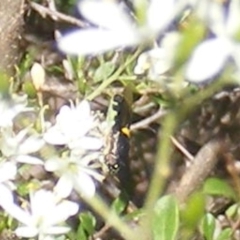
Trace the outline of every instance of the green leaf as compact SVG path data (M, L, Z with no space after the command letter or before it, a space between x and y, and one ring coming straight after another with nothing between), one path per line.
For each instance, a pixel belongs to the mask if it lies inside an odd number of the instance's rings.
M29 98L36 98L36 96L37 94L32 82L27 80L27 81L24 82L22 87L24 92L25 93L27 94Z
M7 94L9 91L10 84L10 80L11 80L9 76L4 73L0 72L0 93L3 94Z
M104 62L106 63L102 63L97 69L94 75L94 80L95 82L99 82L103 80L108 78L114 71L115 69L115 65L111 62Z
M216 240L227 240L232 239L232 229L231 228L227 228L223 230L218 236Z
M228 198L236 199L236 196L234 191L230 185L225 181L221 179L215 178L210 178L206 180L203 187L203 191L205 194L212 195L219 195L224 196Z
M76 239L85 239L84 236L86 237L90 236L94 233L96 224L96 220L94 216L89 212L83 212L85 213L81 213L79 217L80 220L80 224L77 233L78 238ZM88 239L87 237L86 239Z
M210 240L214 239L213 237L214 235L216 223L215 219L213 215L209 213L207 213L203 218L201 224L201 228L203 236L207 239L205 240Z
M172 240L176 239L177 234L179 226L179 212L178 205L176 199L172 196L168 195L163 197L158 200L155 206L154 210L155 214L153 220L153 231L154 239L159 240L159 239L164 240Z
M122 213L125 209L128 203L128 202L127 198L122 197L122 195L121 195L113 201L111 208L112 209L118 214Z
M185 207L181 212L181 216L183 225L187 228L190 232L194 230L198 224L201 218L203 217L205 209L205 196L201 192L197 192L190 196L185 205Z
M239 203L238 203L231 205L226 211L226 215L229 219L232 218L236 217L238 215L239 207Z
M88 235L84 228L83 228L81 224L80 223L78 230L77 229L77 234L76 239L87 240L88 240Z

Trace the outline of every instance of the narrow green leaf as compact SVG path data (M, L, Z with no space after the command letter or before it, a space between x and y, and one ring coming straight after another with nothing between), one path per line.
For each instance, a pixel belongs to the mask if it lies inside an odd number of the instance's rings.
M216 240L227 240L232 239L232 229L231 228L227 228L223 230L218 236Z
M29 98L36 98L36 96L37 94L32 82L28 80L24 82L22 88L24 92L25 93L27 94Z
M86 235L88 235L86 231L84 229L82 225L80 223L78 230L77 229L77 234L76 239L87 240L88 240L88 236Z
M115 69L115 65L111 62L104 62L106 63L102 63L97 69L94 75L94 81L97 82L101 81L107 78L113 73Z
M83 233L88 236L93 234L95 229L96 224L96 220L94 216L91 213L87 212L83 212L85 213L81 213L79 217L80 221L80 225L78 230L78 234L80 234L82 235ZM83 238L79 238L77 239L81 239Z
M172 240L176 239L177 234L179 226L179 212L178 205L176 199L172 196L168 195L163 197L158 200L155 206L154 210L155 214L153 220L153 231L154 239L159 240L159 239L164 240Z
M201 228L203 236L207 239L205 240L212 240L214 235L216 223L215 219L213 215L209 213L207 213L203 218L201 224Z
M230 185L225 181L221 179L215 178L210 178L206 180L204 184L203 191L205 194L214 195L219 195L224 196L230 198L236 199L236 196L234 191Z
M10 77L4 73L3 74L0 70L0 93L3 94L7 94L9 90L10 84Z
M127 205L128 201L126 198L122 197L122 194L120 197L116 198L113 202L111 206L111 210L112 208L117 214L121 214L123 212Z
M231 205L226 211L226 216L229 218L233 218L237 216L239 209L239 203L238 203Z

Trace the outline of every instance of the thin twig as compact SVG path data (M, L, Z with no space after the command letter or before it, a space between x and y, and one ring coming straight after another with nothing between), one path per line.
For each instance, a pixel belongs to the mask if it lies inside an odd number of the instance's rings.
M107 224L105 224L98 232L94 234L94 239L100 239L98 238L102 239L101 238L111 227L111 225Z
M237 169L235 163L236 162L232 153L226 153L223 155L226 162L227 170L231 176L235 185L235 188L237 192L239 198L240 196L240 187L239 174Z
M29 1L29 5L31 8L37 12L44 18L47 16L49 16L54 21L62 21L67 22L80 27L86 27L89 25L78 19L67 15L50 9L39 4L31 1Z
M131 128L129 129L133 130L131 131L143 128L147 128L149 125L157 120L158 120L164 116L165 116L168 111L164 110L160 108L156 113L151 116L140 121L131 125Z
M183 153L184 156L188 158L187 159L191 162L193 162L194 158L194 156L190 153L189 152L177 139L172 136L171 135L171 140L175 147L182 153Z

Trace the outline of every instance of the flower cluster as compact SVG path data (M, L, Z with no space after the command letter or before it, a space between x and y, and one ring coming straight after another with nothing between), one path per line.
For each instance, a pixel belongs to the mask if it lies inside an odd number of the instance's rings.
M79 2L77 6L82 15L92 23L98 26L73 31L64 35L58 39L58 46L60 50L67 54L81 55L96 54L119 48L131 47L155 41L155 46L158 39L170 35L168 31L174 19L187 9L204 24L210 33L205 40L195 47L189 59L184 66L184 79L190 82L197 83L201 83L214 78L230 63L234 63L236 67L235 75L239 76L240 59L239 42L236 37L238 34L240 23L240 8L238 0L232 0L224 2L203 0L204 1L186 0L175 0L166 1L150 0L146 9L144 20L140 19L141 24L137 24L130 19L129 10L127 11L114 1L84 0ZM146 69L145 64L149 70L149 79L154 81L158 80L173 67L175 55L178 45L178 41L168 39L169 43L158 44L151 50L140 55L134 71L137 74L143 73ZM138 9L138 3L144 4L144 1L134 1L133 5ZM181 37L179 32L178 40Z
M181 10L184 5L182 3L175 5L173 0L165 1L151 0L147 9L144 23L139 26L131 20L130 15L126 12L124 8L115 1L82 0L77 4L78 8L82 15L92 23L100 27L98 28L93 27L86 29L82 29L71 32L58 39L58 46L61 51L70 54L78 55L97 54L110 50L123 47L135 46L144 42L151 41L162 31L169 25L174 18L177 12Z
M1 134L0 139L0 148L1 152L0 161L0 205L9 215L17 220L19 224L15 232L20 237L30 238L38 236L38 239L51 239L51 235L65 234L71 229L64 224L67 218L77 213L79 208L77 204L66 199L74 189L80 196L91 197L95 194L96 187L94 180L101 181L105 178L98 170L102 167L99 161L104 142L101 137L99 126L99 116L91 112L90 103L84 100L78 104L70 103L70 106L65 105L61 107L54 124L44 124L41 131L37 131L34 122L30 125L26 127L17 126L15 119L19 120L20 114L24 118L29 111L37 115L42 113L35 109L27 107L27 100L26 96L18 97L10 94L6 96L1 96L0 110L2 114L0 129ZM23 208L16 204L14 198L13 190L17 190L20 183L18 181L23 178L20 169L30 165L40 166L47 172L52 172L58 180L52 191L42 189L40 181L37 192L30 188L30 202L23 203L28 207ZM47 152L47 156L43 156L40 151Z

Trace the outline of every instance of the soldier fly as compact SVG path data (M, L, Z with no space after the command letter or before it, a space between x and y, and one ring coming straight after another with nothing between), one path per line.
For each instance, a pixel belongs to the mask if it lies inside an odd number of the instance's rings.
M105 163L107 166L109 173L117 176L121 185L126 189L128 189L130 185L130 175L129 162L130 138L130 129L129 129L131 122L131 112L129 104L123 95L116 94L113 99L112 109L114 113L113 123L108 139L107 148L105 156Z

